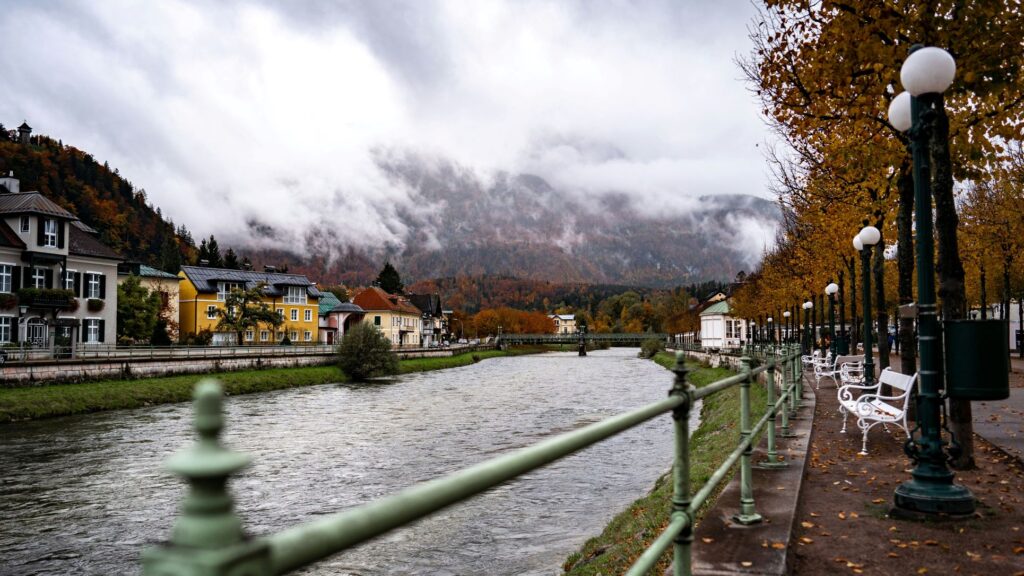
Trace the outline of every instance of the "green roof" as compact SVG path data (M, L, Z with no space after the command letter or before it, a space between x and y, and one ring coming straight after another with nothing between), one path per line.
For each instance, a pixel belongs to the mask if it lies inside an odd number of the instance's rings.
M177 275L168 273L152 267L144 265L140 265L139 272L139 276L143 277L160 278L172 279L177 280L182 280Z
M722 300L712 305L700 313L700 316L711 315L727 315L731 311L727 300Z
M319 304L318 315L324 315L328 313L341 303L337 296L330 292L322 291L318 304Z

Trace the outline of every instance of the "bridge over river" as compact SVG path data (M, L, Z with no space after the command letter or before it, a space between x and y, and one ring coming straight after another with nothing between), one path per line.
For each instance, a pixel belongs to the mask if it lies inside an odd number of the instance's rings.
M268 534L321 515L347 510L409 486L612 416L625 409L664 399L673 382L672 373L626 349L610 349L580 360L575 352L492 359L462 368L403 376L387 382L314 386L227 399L223 443L253 456L253 463L229 483L248 534ZM168 455L193 442L192 404L184 403L0 426L0 519L0 574L139 574L141 550L168 538L185 493L184 484L162 467ZM304 574L551 574L588 538L599 533L614 514L647 491L672 462L673 424L667 414L411 525L319 563Z
M645 340L654 339L665 341L669 338L669 334L659 333L586 333L574 332L570 333L550 334L502 334L499 339L500 345L539 344L577 344L581 339L588 343L606 343L612 346L624 346L639 347Z

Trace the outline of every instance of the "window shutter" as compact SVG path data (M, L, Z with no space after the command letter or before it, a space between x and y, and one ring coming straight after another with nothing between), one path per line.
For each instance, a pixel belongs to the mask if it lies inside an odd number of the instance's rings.
M32 267L26 266L22 268L22 285L27 287L31 286L34 287L31 276L32 272Z
M44 246L44 225L45 219L40 216L37 219L37 246Z
M98 320L99 328L99 342L101 343L105 342L105 320L102 319Z
M105 275L99 275L99 281L100 292L99 299L105 299L106 295L106 279Z
M45 287L50 289L54 288L53 281L53 269L48 268L44 270L44 282Z
M12 318L11 333L11 342L15 343L19 341L19 330L20 326L19 323L18 318Z
M22 285L22 267L16 266L12 266L12 291L16 291L20 289Z
M86 336L88 324L89 320L84 320L80 323L79 332L79 342L84 343L86 342Z
M65 246L65 229L66 223L62 221L57 221L57 231L58 235L57 242L57 247L63 249Z
M82 297L82 275L80 272L76 272L74 275L73 289L76 297Z

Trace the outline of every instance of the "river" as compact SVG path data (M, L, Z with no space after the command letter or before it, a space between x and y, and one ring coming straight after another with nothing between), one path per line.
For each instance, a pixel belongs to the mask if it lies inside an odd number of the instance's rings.
M224 444L252 455L255 461L229 484L249 534L270 533L315 516L337 512L458 469L665 397L673 374L650 361L636 359L636 349L593 351L586 359L567 352L491 359L463 368L407 375L383 383L322 385L228 398ZM0 426L0 574L139 574L139 552L151 543L168 537L184 492L183 483L161 469L162 460L192 441L190 404L184 403ZM667 414L605 442L323 562L303 573L320 575L421 574L558 574L564 558L603 528L613 515L647 491L671 463L672 425Z

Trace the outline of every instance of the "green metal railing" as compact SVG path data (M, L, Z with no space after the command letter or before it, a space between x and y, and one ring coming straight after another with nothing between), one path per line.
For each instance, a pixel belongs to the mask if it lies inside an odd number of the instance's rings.
M743 525L762 521L755 508L751 475L753 445L767 426L769 466L780 466L775 447L775 414L782 413L784 436L788 429L788 412L797 410L801 364L797 348L788 346L781 355L763 355L755 368L755 358L743 356L741 373L697 389L688 382L683 353L676 354L675 380L667 398L433 480L376 501L264 537L246 538L226 486L230 476L248 464L249 456L224 449L218 440L224 424L220 385L209 379L198 384L195 395L195 424L199 437L195 445L169 458L166 466L191 484L169 542L143 552L143 574L147 576L265 576L283 574L309 565L496 486L671 411L675 434L672 511L669 524L626 574L647 574L671 545L674 552L674 575L690 575L695 515L738 461L740 465L741 511L733 520ZM740 386L740 436L736 447L696 494L690 495L689 414L696 400ZM764 416L751 427L750 387L757 375L766 372L769 393ZM782 390L778 399L774 399L776 385Z

